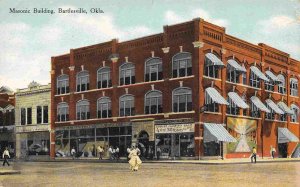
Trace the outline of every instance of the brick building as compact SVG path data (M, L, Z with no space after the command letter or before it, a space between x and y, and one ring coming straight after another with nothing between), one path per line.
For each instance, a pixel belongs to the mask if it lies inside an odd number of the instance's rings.
M243 157L249 156L252 146L257 147L259 156L270 156L270 146L276 147L278 156L290 156L295 152L300 132L299 121L299 95L298 80L300 76L299 61L291 58L288 54L264 44L255 45L226 34L225 28L217 26L200 19L195 19L188 22L164 27L163 33L158 34L123 42L116 40L76 49L71 49L69 54L52 57L51 62L51 106L53 110L51 117L51 157L69 155L71 147L75 147L80 156L95 156L95 147L101 145L105 147L112 146L120 147L121 155L125 155L125 148L136 142L142 151L142 156L152 158L159 146L162 158L195 158L208 156Z
M50 108L50 96L51 84L41 85L36 82L32 81L27 88L18 89L15 95L15 108L16 112L15 113L16 127L15 131L16 141L16 157L19 158L35 159L38 158L49 158L50 148Z
M14 157L15 141L14 131L15 127L15 120L14 116L15 108L15 95L13 91L9 88L5 86L1 86L3 87L0 87L0 153L2 153L7 146L9 150L12 155Z

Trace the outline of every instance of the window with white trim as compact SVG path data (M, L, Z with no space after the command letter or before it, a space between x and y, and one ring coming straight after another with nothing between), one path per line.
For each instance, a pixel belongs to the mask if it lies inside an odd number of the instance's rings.
M239 83L239 81L240 71L238 71L233 67L229 64L227 64L227 81L234 83Z
M120 112L120 116L134 116L135 114L135 113L134 97L135 96L131 95L126 94L128 95L124 95L120 97L119 104Z
M98 68L97 75L97 86L98 90L100 88L105 88L112 87L112 84L110 74L111 72L109 67L103 67L99 69Z
M270 113L266 112L265 114L265 118L271 120L275 120L275 112L266 102L266 107L269 109Z
M251 69L250 71L250 86L257 88L260 88L260 79Z
M57 93L58 95L63 94L69 93L69 76L64 74L65 75L59 75L61 76L57 77Z
M172 70L173 78L189 76L193 75L192 74L192 58L191 53L185 52L180 52L182 53L177 53L177 54L173 56L172 61Z
M85 71L82 71L78 73L77 74L77 92L81 92L84 91L89 90L89 75L88 71L84 70Z
M251 117L260 118L261 117L261 113L258 107L252 102L251 103L251 108L250 115Z
M69 121L69 107L67 103L66 102L62 102L58 104L57 107L57 120L58 122Z
M204 75L210 77L214 78L218 78L219 76L219 66L217 66L213 65L208 57L205 56L204 69Z
M162 65L162 60L160 58L154 57L155 58L151 58L147 60L146 59L145 66L145 82L160 80L162 80L163 76Z
M192 111L192 90L189 88L176 88L178 89L174 89L172 94L173 96L173 112L181 112Z
M125 85L134 84L135 82L135 67L133 63L127 62L120 66L120 70L119 74L120 80L120 85Z
M98 99L97 104L97 114L98 118L108 118L112 117L111 103L111 99L108 97L100 97L102 98Z
M162 94L161 92L157 90L154 90L147 93L146 92L145 99L145 114L153 114L162 113Z
M300 111L298 106L294 104L293 105L292 103L291 108L293 111L294 112L291 116L291 122L299 122L299 113Z
M298 80L293 78L294 79L290 79L290 95L294 96L298 96Z
M266 74L266 77L270 80L268 81L264 81L265 87L265 89L270 91L274 91L274 88L275 84L273 80Z
M89 101L85 100L81 100L76 103L76 112L77 116L76 118L77 120L81 120L90 119L90 105Z
M281 73L280 75L279 73L278 78L280 81L280 83L278 85L278 92L282 94L286 94L286 89L285 78Z
M234 103L230 97L229 96L227 100L229 104L227 107L227 114L238 115L239 115L239 107Z

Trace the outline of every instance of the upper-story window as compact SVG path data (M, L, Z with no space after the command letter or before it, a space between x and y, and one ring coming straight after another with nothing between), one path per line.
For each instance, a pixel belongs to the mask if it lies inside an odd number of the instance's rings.
M85 100L81 100L77 102L76 107L76 112L77 116L76 118L77 120L81 120L90 119L90 105L89 101Z
M45 124L48 123L48 106L37 106L36 109L36 123L39 124L43 124L41 123Z
M261 112L260 112L258 107L252 102L251 103L251 108L250 115L251 117L260 118L261 116Z
M8 107L11 109L6 109L6 107L3 110L0 106L0 126L7 126L14 125L15 123L15 116L14 107L10 105L6 106Z
M111 78L110 74L111 72L109 67L103 67L99 69L98 68L97 75L97 88L107 88L112 86Z
M127 62L120 66L120 85L125 85L134 84L135 82L135 67L133 63Z
M135 115L135 109L134 100L134 96L132 95L127 94L120 97L119 105L120 111L120 116L131 116Z
M298 80L294 78L291 78L290 81L290 95L294 96L298 96Z
M250 86L258 88L260 87L260 80L258 76L252 71L250 73Z
M78 73L77 74L77 92L79 92L89 90L89 75L88 71L84 70L85 71L82 71Z
M291 116L291 122L298 122L299 120L299 113L300 111L298 106L294 104L292 104L291 107L292 111L293 109L293 114Z
M215 55L212 53L207 53L205 56L204 74L206 76L214 78L218 78L219 76L219 69L224 67L224 65L222 61Z
M185 52L180 52L182 53L177 53L177 54L173 56L172 61L172 66L173 78L179 77L183 77L192 75L192 58L191 53Z
M107 118L112 117L111 103L111 99L108 97L100 97L102 98L98 99L97 104L97 114L98 118Z
M269 81L265 81L265 89L270 91L274 91L274 87L275 85L274 78L276 81L277 77L269 70L268 70L264 73L266 73L266 77L270 80Z
M151 58L147 60L146 59L145 66L145 81L147 82L151 81L162 80L163 76L162 65L162 60L160 58L154 57L156 58Z
M189 88L178 88L174 90L173 91L173 112L181 112L192 111L192 90Z
M240 75L244 73L245 74L246 74L246 70L243 65L242 67L237 61L233 60L235 59L230 59L229 61L228 59L227 66L227 81L235 83L239 83L239 79Z
M278 85L278 92L282 94L286 94L286 90L285 77L281 74L280 73L277 77L280 82Z
M69 93L69 76L64 74L65 75L60 75L57 79L57 92L58 96L60 94L64 94Z
M58 122L69 121L69 107L67 103L66 102L62 102L58 104L57 107L57 120Z
M154 90L149 92L145 94L145 114L153 114L162 113L162 93L160 91Z
M260 118L261 116L261 111L263 111L267 113L270 113L271 112L261 101L258 97L254 96L253 96L250 98L251 102L251 109L250 113L251 117L253 117Z
M229 97L228 96L228 100L227 100L229 104L227 107L227 114L238 115L239 113L239 107L235 104L237 103L233 102L233 100Z

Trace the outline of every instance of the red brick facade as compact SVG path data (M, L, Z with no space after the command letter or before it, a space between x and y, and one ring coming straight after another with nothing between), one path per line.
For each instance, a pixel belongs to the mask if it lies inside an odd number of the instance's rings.
M226 105L220 105L220 113L200 112L200 108L204 105L204 89L213 85L223 97L227 99L227 93L235 87L235 91L240 95L245 93L247 99L256 94L263 103L271 95L274 102L284 100L289 107L293 102L300 107L299 97L290 96L289 81L291 77L299 79L300 73L299 61L292 59L288 54L264 44L254 45L229 35L225 33L225 28L217 26L200 19L194 19L193 21L165 27L163 33L124 42L112 41L76 49L71 49L69 54L52 57L51 62L51 111L51 157L55 156L55 128L67 126L89 125L105 123L117 123L128 122L138 119L151 119L156 120L189 118L195 123L194 137L203 137L203 122L209 122L227 124ZM204 77L204 63L205 53L214 53L226 65L228 59L234 58L237 62L244 63L247 73L247 85L226 82L226 68L222 69L217 79ZM257 125L257 149L259 155L270 156L270 145L277 146L277 127L286 127L299 138L300 134L299 118L297 123L290 123L290 117L287 117L287 122L271 121L266 121L263 112L261 119L255 118ZM255 64L263 73L270 68L277 75L281 73L286 76L286 88L287 94L278 94L276 85L274 93L266 91L263 84L257 89L249 86L250 66ZM192 111L180 113L172 113L172 91L180 86L192 88ZM192 76L177 78L172 78L172 57L181 51L192 53ZM152 89L150 85L154 85L154 89L162 92L163 114L144 114L144 99L147 92ZM163 80L151 82L145 82L145 60L151 57L153 50L154 56L162 59L163 73ZM135 66L135 84L119 86L119 66L125 62L126 56ZM135 116L119 117L119 97L126 93L128 87L128 93L135 96ZM104 63L111 68L112 88L97 89L97 71ZM102 119L97 118L97 99L105 95L111 98L112 104L112 118ZM83 98L90 100L90 120L76 120L76 102ZM76 74L83 69L89 71L89 91L76 92ZM70 94L57 95L56 87L57 77L62 74L69 75ZM57 122L56 118L57 112L57 104L63 101L69 104L69 122ZM203 146L202 139L195 138L195 155L203 155ZM297 143L288 143L288 156L294 151ZM248 111L246 116L238 115L239 118L251 119ZM118 58L111 58L113 54L118 54ZM237 157L233 155L229 157Z

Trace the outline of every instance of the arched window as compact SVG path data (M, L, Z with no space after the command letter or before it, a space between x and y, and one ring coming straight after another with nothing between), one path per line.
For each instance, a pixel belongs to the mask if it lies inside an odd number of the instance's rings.
M298 80L295 78L291 78L290 81L290 95L294 96L298 96Z
M147 60L146 59L145 66L145 81L147 82L151 81L162 80L162 60L160 58L154 57L156 58L151 58Z
M285 78L282 74L279 74L277 77L280 82L278 85L278 92L284 94L286 93L286 89Z
M274 91L274 87L275 83L273 80L274 79L273 76L277 77L269 70L268 70L264 73L266 73L266 77L270 80L269 81L265 81L265 89L270 91Z
M79 92L89 90L89 75L88 71L82 71L78 73L77 74L77 92Z
M260 86L260 80L256 73L252 70L250 72L250 86L257 88L261 87Z
M100 97L102 98L98 99L97 104L97 114L98 118L107 118L112 117L111 106L111 99L108 97Z
M65 121L69 121L69 107L67 103L66 102L62 102L58 104L57 107L57 120L58 122Z
M177 53L177 54L173 56L172 61L172 66L173 78L179 77L183 77L192 75L192 58L191 53L185 52L180 52L182 53Z
M57 77L57 92L58 96L60 94L64 94L69 93L69 76L64 74L65 75L59 75L61 76Z
M120 79L120 85L125 85L134 84L135 82L135 67L133 63L131 63L127 62L120 66L120 71L119 75Z
M300 111L298 106L294 104L293 105L292 103L291 108L292 109L294 113L295 114L291 115L291 122L298 122L299 120L299 113Z
M214 54L212 53L208 53L205 55L204 70L204 75L210 77L214 78L218 78L219 76L219 69L224 67L224 66L223 62Z
M82 120L89 119L90 117L90 112L89 105L90 107L89 101L85 100L81 100L77 102L76 106L77 120Z
M120 112L120 116L131 116L135 115L134 98L134 96L130 95L126 94L128 95L124 95L120 97L119 104Z
M153 114L162 113L162 93L160 91L154 90L149 92L145 94L145 114Z
M98 68L97 75L97 87L100 88L107 88L112 86L111 78L110 76L110 72L111 72L109 67L103 67L99 69Z
M189 88L178 88L174 90L173 91L173 108L173 112L181 112L192 111L192 90Z

